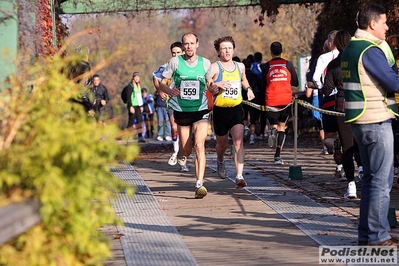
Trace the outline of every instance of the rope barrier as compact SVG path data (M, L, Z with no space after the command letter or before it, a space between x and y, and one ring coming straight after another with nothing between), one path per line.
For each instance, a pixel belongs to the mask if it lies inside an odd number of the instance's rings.
M247 101L243 100L242 103L257 109L261 111L266 111L277 112L283 110L291 105L296 101L299 104L308 109L317 111L323 114L331 115L336 116L345 116L345 114L340 112L325 110L317 107L303 100L297 99L293 99L287 106L281 109L275 108L276 107L265 106L257 104Z

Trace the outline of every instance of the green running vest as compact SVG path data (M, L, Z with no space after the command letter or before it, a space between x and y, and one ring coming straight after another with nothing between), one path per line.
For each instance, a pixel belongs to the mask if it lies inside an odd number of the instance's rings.
M176 88L180 88L181 92L179 96L173 97L170 99L168 107L174 110L182 112L195 112L209 109L208 106L207 98L205 94L206 84L206 78L205 80L206 71L204 68L204 64L202 56L198 56L197 63L195 67L191 67L187 66L183 56L178 56L178 66L176 70L172 76Z

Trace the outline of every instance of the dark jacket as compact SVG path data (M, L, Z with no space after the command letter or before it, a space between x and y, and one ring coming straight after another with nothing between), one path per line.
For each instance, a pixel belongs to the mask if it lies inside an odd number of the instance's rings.
M101 83L97 86L94 86L90 88L90 92L92 93L94 100L95 98L95 103L93 107L94 107L95 111L97 111L102 107L101 100L105 100L107 104L109 101L109 96L107 88L102 84Z
M109 102L109 96L107 88L102 84L100 83L97 87L95 86L91 87L90 91L94 94L94 99L97 101L106 100L104 101Z
M328 65L326 74L322 90L324 97L323 103L326 102L331 101L331 98L335 98L336 102L334 110L341 112L344 112L344 91L342 78L341 65L341 52L337 58L333 59ZM330 95L336 87L337 91L337 95Z
M259 101L259 93L261 86L261 79L258 75L253 73L252 71L247 69L245 73L247 79L249 84L252 89L253 93L254 93L255 97L251 102L257 103L261 103ZM247 94L243 87L242 89L242 94L243 100L247 100Z

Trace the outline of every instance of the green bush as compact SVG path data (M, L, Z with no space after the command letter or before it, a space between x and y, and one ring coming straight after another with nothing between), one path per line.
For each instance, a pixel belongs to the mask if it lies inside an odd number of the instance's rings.
M120 132L116 124L108 123L106 127L97 123L87 114L79 104L73 103L69 100L78 96L81 86L68 79L61 73L63 68L77 58L56 56L51 58L44 59L33 66L27 71L20 71L17 75L11 76L6 86L0 92L0 207L10 203L31 199L38 200L41 204L40 213L43 221L25 233L0 246L0 265L100 265L110 254L109 243L99 229L103 225L120 223L109 201L115 192L124 191L132 195L134 188L128 187L118 179L111 175L110 168L119 161L132 161L139 151L137 146L116 145L116 140Z

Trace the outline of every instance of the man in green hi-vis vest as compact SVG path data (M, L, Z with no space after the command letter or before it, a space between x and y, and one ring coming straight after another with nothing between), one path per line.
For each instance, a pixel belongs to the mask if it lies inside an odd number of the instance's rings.
M172 57L162 74L163 78L160 84L159 88L163 91L172 96L169 102L169 108L173 109L175 121L178 126L178 132L180 140L180 148L177 162L181 166L186 165L188 156L192 153L192 144L191 135L194 134L194 146L196 154L195 164L196 168L196 173L195 198L202 198L207 195L207 191L203 184L206 163L205 148L205 139L207 135L208 125L208 101L206 95L207 87L213 83L212 79L211 62L207 59L197 55L196 51L199 45L198 39L196 35L192 33L187 33L182 36L182 41L184 54L176 57ZM217 87L213 86L209 89L213 94L217 92ZM172 84L170 88L166 82L172 77Z
M397 112L393 93L399 92L399 78L397 74L397 66L390 67L384 53L379 46L385 40L388 27L386 23L386 12L384 7L373 3L369 3L362 7L358 15L358 29L348 45L342 53L341 62L345 101L345 122L350 123L355 140L358 144L364 171L362 182L360 213L358 231L358 245L366 245L399 246L399 241L389 235L390 227L388 219L388 214L393 177L393 134L391 126L391 120Z

